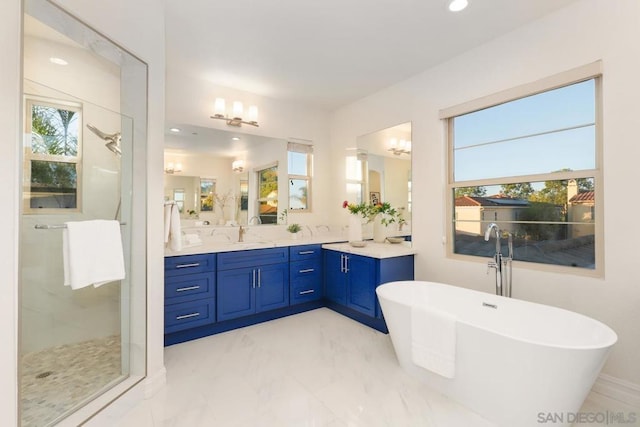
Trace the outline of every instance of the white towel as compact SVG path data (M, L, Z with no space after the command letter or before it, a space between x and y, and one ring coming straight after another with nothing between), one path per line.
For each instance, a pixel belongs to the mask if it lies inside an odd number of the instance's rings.
M64 285L69 286L75 290L91 285L97 287L109 282L125 279L125 272L122 242L119 222L114 220L90 220L77 222L66 222L63 232Z
M168 242L171 250L178 251L182 250L182 237L179 208L177 204L173 203L169 204L165 204L165 243Z
M455 317L445 312L431 308L412 307L411 318L412 358L414 364L447 378L454 378L455 374L456 340L456 327L457 321Z
M171 217L172 207L173 203L167 202L164 206L164 242L167 243L169 242L170 231L171 221Z

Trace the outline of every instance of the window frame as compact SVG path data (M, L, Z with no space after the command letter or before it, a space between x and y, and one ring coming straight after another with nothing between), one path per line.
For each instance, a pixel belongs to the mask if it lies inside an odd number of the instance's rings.
M22 194L24 214L59 214L78 213L82 212L82 181L83 123L83 107L82 103L30 95L25 95L24 99L25 117L24 123L25 135L25 140L23 144L23 185ZM33 153L31 146L33 115L33 105L40 105L52 108L77 112L78 131L77 150L76 156L57 155L37 153ZM76 176L76 208L32 208L30 203L31 199L31 163L34 161L65 163L75 164Z
M546 264L530 261L514 260L514 264L520 267L536 270L595 277L604 277L605 268L604 261L604 220L603 188L603 135L602 92L603 77L601 60L596 62L491 95L448 108L440 111L440 118L443 122L447 147L447 172L446 220L446 253L449 258L469 261L486 262L486 257L455 253L454 249L456 223L455 212L455 188L462 187L488 186L524 182L538 182L554 180L565 180L583 178L593 178L596 204L595 208L594 233L595 269L590 269L554 264ZM595 101L595 168L560 172L458 181L454 180L454 118L458 116L567 86L594 79Z
M307 199L306 208L300 209L291 209L291 196L290 191L287 191L287 208L290 213L312 213L312 187L313 165L313 145L309 144L304 144L293 142L288 142L287 147L287 161L289 164L289 153L293 152L307 155L306 156L306 167L307 175L292 174L288 172L288 190L290 190L291 182L293 180L302 180L307 182Z

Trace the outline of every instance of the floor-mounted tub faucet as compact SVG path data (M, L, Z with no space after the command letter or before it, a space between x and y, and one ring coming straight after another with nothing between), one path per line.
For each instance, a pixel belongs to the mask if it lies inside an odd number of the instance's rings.
M491 259L488 263L487 275L491 268L495 269L496 279L496 294L507 297L511 297L511 281L512 277L511 270L511 262L513 258L513 243L511 233L508 233L508 241L509 255L505 259L501 252L501 244L500 240L501 236L501 232L498 225L494 223L490 223L485 232L485 241L489 241L492 231L495 231L496 243L496 249L492 261Z

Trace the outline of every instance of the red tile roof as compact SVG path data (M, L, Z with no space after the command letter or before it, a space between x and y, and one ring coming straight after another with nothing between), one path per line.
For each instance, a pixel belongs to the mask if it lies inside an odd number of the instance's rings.
M460 207L485 206L512 206L524 207L528 206L528 200L513 198L503 195L496 195L488 197L464 196L460 196L455 199L455 206Z
M595 196L594 191L586 191L578 193L569 200L569 203L582 203L595 202Z

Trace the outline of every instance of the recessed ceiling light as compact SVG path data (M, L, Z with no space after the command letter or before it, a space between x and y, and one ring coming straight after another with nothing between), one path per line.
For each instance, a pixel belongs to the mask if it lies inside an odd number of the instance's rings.
M58 65L68 65L68 62L65 60L61 58L57 57L50 57L49 59L51 63Z
M462 10L466 8L468 5L468 0L452 0L449 4L449 10L453 12L457 12Z
M173 127L175 128L172 128L168 129L172 132L177 133L181 132L181 129L177 128Z
M234 141L238 141L241 139L238 137L232 137L232 140Z

